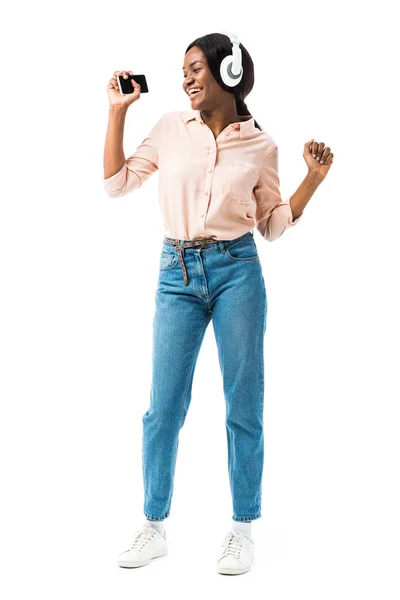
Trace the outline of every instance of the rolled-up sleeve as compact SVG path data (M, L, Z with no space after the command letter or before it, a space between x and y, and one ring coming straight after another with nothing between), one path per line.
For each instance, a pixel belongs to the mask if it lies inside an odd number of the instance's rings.
M257 229L266 240L273 241L282 235L284 231L298 223L303 214L303 212L294 220L290 204L289 197L284 203L279 190L280 182L278 174L278 147L275 145L272 150L267 152L260 169L259 177L253 191L256 198L257 205L255 219L255 224Z
M104 180L104 188L108 196L113 197L119 197L125 195L129 192L139 188L159 167L159 151L162 138L164 119L165 115L163 115L152 128L146 138L142 141L133 154L126 159L125 163L119 171L110 177Z

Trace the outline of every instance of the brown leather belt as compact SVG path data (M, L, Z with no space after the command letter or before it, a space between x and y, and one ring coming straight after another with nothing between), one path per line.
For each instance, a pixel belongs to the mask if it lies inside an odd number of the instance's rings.
M204 247L208 244L214 243L218 243L220 241L213 238L199 238L192 240L182 240L164 237L164 241L167 243L172 245L177 248L178 256L183 272L184 281L184 285L188 285L188 280L186 268L183 257L182 251L184 248L199 247Z

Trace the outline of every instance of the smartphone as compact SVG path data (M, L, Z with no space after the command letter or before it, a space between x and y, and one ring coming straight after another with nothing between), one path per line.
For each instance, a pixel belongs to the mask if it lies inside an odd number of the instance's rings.
M133 78L141 87L141 93L145 93L149 91L148 88L146 78L144 74L130 75L128 72L128 77L126 80L122 75L118 75L117 78L120 93L123 95L133 93L134 91L131 80Z

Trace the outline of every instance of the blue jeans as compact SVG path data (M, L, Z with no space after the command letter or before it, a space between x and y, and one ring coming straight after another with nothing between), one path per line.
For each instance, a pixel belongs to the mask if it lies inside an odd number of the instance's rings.
M253 232L249 231L236 239L217 241L202 248L185 248L183 253L188 279L185 285L177 249L163 240L160 258L158 287L156 291L153 327L153 368L149 407L143 416L143 433L142 448L144 491L144 513L148 520L162 520L169 516L172 496L179 437L190 404L194 369L207 326L212 319L217 346L226 407L226 425L229 477L233 508L233 521L250 521L261 517L262 475L264 459L263 416L264 384L264 337L266 326L267 302L264 280Z

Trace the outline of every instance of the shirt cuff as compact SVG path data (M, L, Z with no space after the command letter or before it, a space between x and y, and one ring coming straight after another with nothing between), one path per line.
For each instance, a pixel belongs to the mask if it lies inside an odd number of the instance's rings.
M127 176L127 166L125 162L121 169L116 173L108 178L103 180L104 188L107 193L119 192L125 184Z
M292 226L297 224L303 215L304 211L295 219L293 217L293 213L290 204L290 196L284 203L280 205L278 210L280 217L282 221L285 226Z

